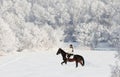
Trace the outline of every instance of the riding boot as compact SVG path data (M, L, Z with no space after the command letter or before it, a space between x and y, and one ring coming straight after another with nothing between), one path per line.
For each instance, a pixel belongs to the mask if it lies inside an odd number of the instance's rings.
M68 59L69 61L71 54L68 54L67 58L68 56Z

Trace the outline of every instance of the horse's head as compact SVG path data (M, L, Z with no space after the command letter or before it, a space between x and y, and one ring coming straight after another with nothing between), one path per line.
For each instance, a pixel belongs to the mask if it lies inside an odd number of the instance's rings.
M59 48L56 54L57 55L59 55L60 54L62 49L60 48Z

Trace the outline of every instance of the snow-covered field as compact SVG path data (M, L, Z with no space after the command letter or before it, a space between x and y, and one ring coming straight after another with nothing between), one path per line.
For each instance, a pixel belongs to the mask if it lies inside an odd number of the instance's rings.
M85 65L83 68L79 63L79 67L77 68L75 68L75 62L68 63L67 65L64 64L63 66L60 64L62 60L61 55L56 55L57 49L52 50L54 51L43 51L31 50L27 50L23 52L20 52L10 53L3 56L0 56L0 77L110 77L111 73L111 70L110 65L114 65L114 61L115 61L114 57L115 51L91 51L85 50L87 51L78 50L80 49L75 50L76 53L82 55L84 57L85 61Z
M120 77L120 52L118 51L116 55L117 55L115 60L115 50L119 50L120 50L120 0L0 0L0 77L66 77ZM71 42L75 48L75 53L82 55L85 59L85 65L83 68L80 64L78 68L75 68L75 62L69 63L63 66L60 64L62 60L61 56L56 54L57 50L56 47L69 47L68 42ZM87 46L86 50L83 49ZM28 48L30 50L24 50ZM52 51L46 51L50 49Z

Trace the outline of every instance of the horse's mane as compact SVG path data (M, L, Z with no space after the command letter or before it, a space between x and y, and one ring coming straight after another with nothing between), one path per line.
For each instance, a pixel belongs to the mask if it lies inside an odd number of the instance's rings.
M58 49L60 50L65 53L67 53L61 48Z

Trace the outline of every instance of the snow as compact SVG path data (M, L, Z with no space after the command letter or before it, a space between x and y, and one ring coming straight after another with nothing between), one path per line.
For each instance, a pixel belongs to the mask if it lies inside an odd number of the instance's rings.
M25 52L18 52L10 53L0 57L0 73L1 77L110 77L111 74L110 65L114 65L114 61L115 61L114 57L115 51L90 51L86 50L82 51L80 49L76 49L75 53L82 55L84 57L85 61L85 65L83 68L79 63L79 67L77 69L75 66L75 62L69 62L66 66L65 64L63 65L60 64L62 60L61 55L56 55L57 49L54 49L52 52L48 51L29 50L27 50L23 51Z
M120 32L120 24L119 20L120 16L120 12L119 14L120 9L119 4L120 6L120 1L118 0L106 0L108 1L102 0L69 0L71 1L65 0L15 0L0 0L0 47L0 51L7 52L17 51L22 50L27 48L31 48L48 49L53 47L58 46L61 41L63 42L65 41L70 42L68 41L76 42L76 41L82 45L88 46L92 45L92 47L93 47L99 43L104 41L113 46L119 46L118 40L120 40L119 36Z
M110 77L110 71L112 75L117 71L113 68L110 70L112 64L119 70L120 65L114 65L115 61L114 56L116 48L120 51L120 1L118 0L62 0L0 0L0 75L3 77L45 77L51 76L52 77L70 76L71 77L75 76L88 77ZM65 42L77 42L73 44L76 49L76 53L83 55L85 59L86 63L85 67L79 66L79 68L75 68L75 63L69 63L66 65L61 66L60 64L61 60L61 56L56 56L55 54L57 50L56 47L68 47L68 43L66 45ZM120 52L115 55L120 56ZM54 51L49 53L48 50ZM111 77L116 77L116 74ZM116 61L116 62L120 62L120 60ZM83 49L86 48L87 50ZM93 49L95 50L88 50Z

